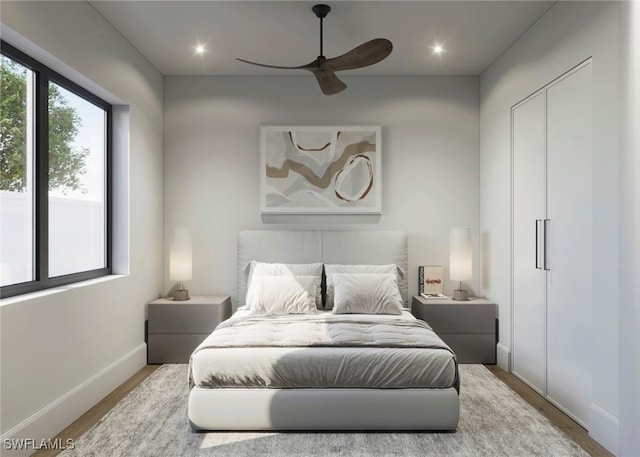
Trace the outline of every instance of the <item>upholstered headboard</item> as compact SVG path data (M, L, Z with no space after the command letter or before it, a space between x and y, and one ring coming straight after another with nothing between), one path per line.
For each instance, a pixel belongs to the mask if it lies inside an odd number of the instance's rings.
M404 273L399 279L399 288L406 306L408 302L408 290L407 271L408 267L407 238L404 231L240 231L238 237L238 305L243 305L247 287L244 267L252 260L267 262L290 263L312 263L319 262L329 264L396 264Z

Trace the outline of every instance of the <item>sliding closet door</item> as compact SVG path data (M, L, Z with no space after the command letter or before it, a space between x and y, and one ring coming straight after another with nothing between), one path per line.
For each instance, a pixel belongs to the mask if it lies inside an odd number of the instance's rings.
M547 217L549 221L547 231L547 351L547 397L585 426L588 422L588 411L591 398L591 363L593 330L591 318L592 298L592 100L591 65L587 64L547 89Z
M543 269L542 246L543 221L545 217L545 96L543 91L532 96L512 109L513 146L513 321L513 373L540 393L545 395L545 274Z

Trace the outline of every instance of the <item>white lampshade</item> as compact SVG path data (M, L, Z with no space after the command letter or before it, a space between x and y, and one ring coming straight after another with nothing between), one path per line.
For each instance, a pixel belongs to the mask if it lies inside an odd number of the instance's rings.
M472 279L472 255L471 232L470 228L452 228L450 232L450 279L458 281L468 280Z
M185 228L177 228L172 230L172 234L170 246L170 279L174 281L186 281L192 279L192 242L190 230Z

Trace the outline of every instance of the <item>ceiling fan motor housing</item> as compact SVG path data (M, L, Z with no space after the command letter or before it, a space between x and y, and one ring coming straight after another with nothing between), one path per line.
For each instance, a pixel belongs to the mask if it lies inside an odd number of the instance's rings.
M323 4L317 4L312 7L312 11L315 13L318 18L322 19L327 16L330 11L331 11L331 7L329 5Z

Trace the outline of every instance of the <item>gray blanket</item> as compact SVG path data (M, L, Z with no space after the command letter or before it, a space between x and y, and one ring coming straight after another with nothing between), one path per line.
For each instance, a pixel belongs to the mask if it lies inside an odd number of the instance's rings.
M220 324L215 331L199 346L198 350L216 347L309 347L325 346L348 347L401 347L450 349L435 333L427 323L421 320L390 316L383 320L373 321L364 315L337 315L325 313L314 315L251 315L243 319L230 319Z
M224 322L195 350L190 362L190 384L211 388L231 387L294 388L443 388L457 386L457 369L454 354L425 322L405 316L338 315L324 313L312 315L260 316L243 314Z

